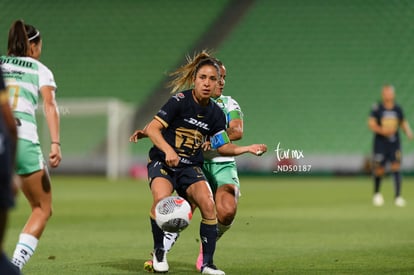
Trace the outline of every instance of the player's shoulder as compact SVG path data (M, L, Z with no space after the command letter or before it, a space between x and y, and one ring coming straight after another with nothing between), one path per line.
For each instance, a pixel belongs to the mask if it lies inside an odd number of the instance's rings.
M50 71L50 70L45 64L38 60L33 58L29 57L31 60L33 62L37 64L38 64L39 68L43 68L42 69Z
M380 110L382 105L382 104L378 102L374 102L376 103L373 103L371 107L371 111L376 112Z
M401 110L403 109L400 104L396 103L395 103L394 107L395 109L400 111Z
M238 102L231 96L221 95L216 101L217 104L221 103L227 106L235 106L239 108L240 108L240 106Z

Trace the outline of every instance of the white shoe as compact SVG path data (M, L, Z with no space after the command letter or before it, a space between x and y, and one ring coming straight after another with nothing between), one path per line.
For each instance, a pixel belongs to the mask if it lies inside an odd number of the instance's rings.
M153 254L153 268L155 272L158 272L163 273L168 272L169 268L169 267L166 256L167 253L162 249L155 249L154 253Z
M401 197L397 197L395 200L395 205L399 207L403 207L406 206L406 202L405 199L404 199Z
M384 205L384 201L383 197L381 193L376 193L373 198L373 205L379 207Z
M215 265L212 264L202 267L201 274L219 275L225 275L225 272L221 270L217 269L217 267Z

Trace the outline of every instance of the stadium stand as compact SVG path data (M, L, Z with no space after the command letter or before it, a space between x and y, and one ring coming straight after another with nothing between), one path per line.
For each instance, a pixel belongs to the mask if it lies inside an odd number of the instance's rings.
M380 87L385 83L395 84L398 99L405 108L408 120L414 125L414 113L408 108L414 104L410 91L414 86L414 80L410 76L410 69L414 64L412 54L414 3L407 1L369 0L365 1L315 0L270 1L260 0L254 2L242 20L216 49L217 56L227 64L228 73L226 92L237 99L245 113L245 135L241 144L263 142L268 144L267 165L252 168L269 170L275 162L275 150L279 142L285 149L303 150L306 163L311 162L324 169L359 171L363 166L364 159L370 154L372 136L365 124L371 105L379 99ZM231 0L203 3L196 1L125 1L96 0L76 2L47 0L39 2L22 0L1 2L0 32L3 36L0 52L5 52L7 29L15 18L23 18L41 28L45 43L43 60L54 72L59 85L59 98L114 97L133 104L137 108L164 81L169 70L176 65L200 37L218 18ZM135 146L133 152L140 155L146 152L148 146ZM407 150L408 161L405 166L412 166L411 153ZM402 147L409 149L405 138Z
M245 134L243 142L250 143L261 139L275 149L279 142L286 148L300 148L309 157L308 161L317 159L329 167L338 160L335 170L347 167L354 170L361 168L364 157L370 154L372 137L366 122L372 104L380 98L380 87L387 82L396 85L397 99L405 107L407 118L414 124L414 112L409 108L414 103L411 95L414 83L407 70L414 65L411 57L413 50L409 41L413 41L413 21L414 3L408 2L373 1L297 1L257 1L253 8L238 28L234 31L220 50L218 55L226 62L228 69L227 94L235 95L245 112ZM408 145L403 137L404 147L408 149Z

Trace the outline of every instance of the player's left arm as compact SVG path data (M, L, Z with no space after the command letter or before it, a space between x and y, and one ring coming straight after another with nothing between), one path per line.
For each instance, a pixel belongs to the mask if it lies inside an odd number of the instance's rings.
M407 120L404 119L401 123L401 128L404 132L408 138L409 140L413 139L413 133L409 124Z
M146 138L148 138L148 134L147 131L148 123L143 129L139 129L135 130L135 132L130 136L129 141L132 142L137 143L139 139Z
M230 140L226 132L223 130L214 135L211 140L212 148L216 148L219 153L224 156L237 156L242 154L249 153L259 156L267 151L267 146L264 144L254 144L246 146L239 146L230 142Z
M267 146L264 144L253 144L246 146L239 146L235 144L231 143L227 143L217 148L217 150L221 155L226 156L236 156L247 153L250 153L254 155L260 156L267 151Z
M51 86L42 86L40 89L41 94L43 99L44 111L50 134L51 142L51 148L49 156L49 162L52 167L58 167L62 158L60 146L60 117L57 103L55 99L55 87Z

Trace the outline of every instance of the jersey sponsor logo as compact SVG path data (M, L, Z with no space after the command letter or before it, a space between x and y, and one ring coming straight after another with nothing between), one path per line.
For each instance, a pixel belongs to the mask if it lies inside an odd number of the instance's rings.
M208 124L204 122L202 122L194 118L190 118L188 119L184 119L185 122L186 120L186 122L198 127L202 128L206 130L210 130Z
M184 94L180 92L180 93L175 94L177 95L171 96L178 101L181 101L179 100L185 98L185 95Z
M33 63L29 61L16 58L1 58L0 60L0 64L12 64L18 66L29 68L33 68Z

